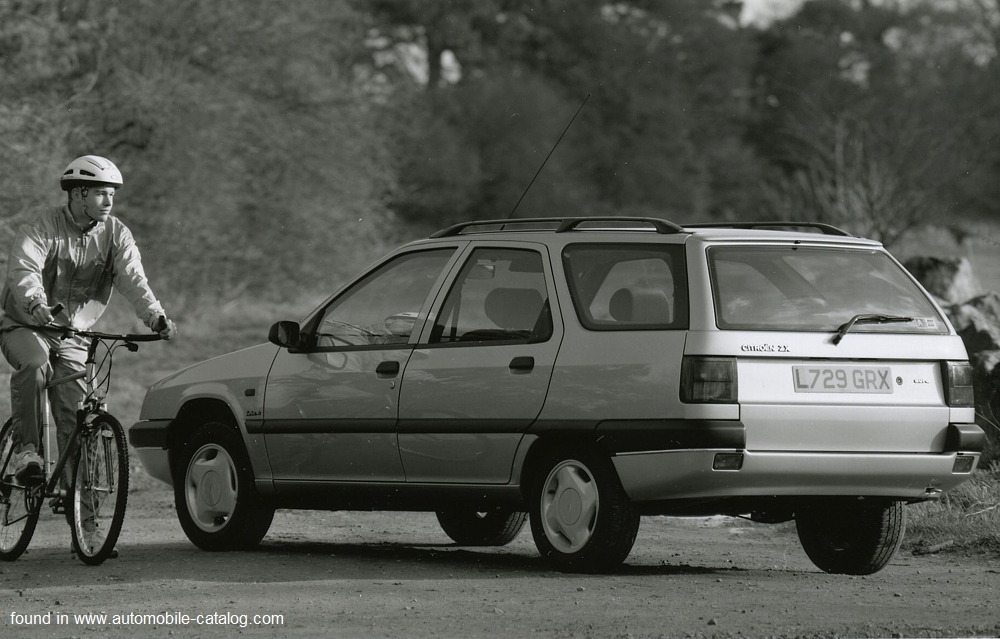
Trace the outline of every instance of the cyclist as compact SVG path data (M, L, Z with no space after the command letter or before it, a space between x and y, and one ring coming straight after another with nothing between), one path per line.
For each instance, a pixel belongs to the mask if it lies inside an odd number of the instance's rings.
M115 288L129 300L140 319L167 340L176 335L176 325L168 319L147 282L138 248L129 229L118 219L110 215L117 190L123 186L122 174L110 160L89 154L72 161L61 175L60 186L67 194L66 205L41 211L36 218L20 227L10 250L7 275L0 300L0 349L12 368L10 388L13 426L20 435L20 447L14 458L14 477L24 485L44 481L39 426L40 397L47 381L85 369L86 341L76 336L61 339L61 335L26 328L54 323L80 330L89 329L102 315ZM76 411L85 391L84 381L78 380L51 388L49 395L60 450L66 445L76 422ZM63 489L70 487L74 470L68 463L60 479ZM60 511L65 507L56 499L52 509ZM52 316L58 302L64 308Z

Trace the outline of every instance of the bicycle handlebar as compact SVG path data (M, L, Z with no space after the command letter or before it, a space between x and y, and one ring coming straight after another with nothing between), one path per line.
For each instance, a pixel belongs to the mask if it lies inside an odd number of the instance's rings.
M104 339L128 342L147 342L158 341L163 339L159 332L167 328L167 322L164 316L160 315L153 334L114 334L95 331L78 330L68 327L51 324L37 327L25 326L29 328L40 328L45 330L60 331L67 337L75 335L99 339ZM57 303L50 310L53 317L59 314L65 309L63 303Z
M62 333L64 337L69 337L75 335L92 338L128 342L149 342L162 340L163 338L159 333L143 334L117 334L85 330L78 330L70 327L52 324L42 326L20 325L15 325L15 327L26 328L33 330L37 330Z
M54 329L62 330L69 334L100 339L114 340L128 342L149 342L163 340L162 336L157 333L149 334L115 334L93 331L80 331L65 327L51 327Z

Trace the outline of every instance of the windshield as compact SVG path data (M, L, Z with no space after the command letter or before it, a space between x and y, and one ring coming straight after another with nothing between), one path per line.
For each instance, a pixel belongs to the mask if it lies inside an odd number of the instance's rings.
M913 318L905 322L879 323L857 323L851 332L888 332L947 333L947 327L933 305L902 269L884 252L866 249L764 246L760 247L712 247L708 252L718 327L730 330L767 330L834 331L858 314L876 314Z

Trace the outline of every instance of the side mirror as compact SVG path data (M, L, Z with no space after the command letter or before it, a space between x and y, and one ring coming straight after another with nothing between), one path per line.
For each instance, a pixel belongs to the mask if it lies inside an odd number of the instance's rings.
M271 326L269 331L268 340L272 343L279 346L287 348L294 348L300 346L300 328L298 323L293 321L279 321Z

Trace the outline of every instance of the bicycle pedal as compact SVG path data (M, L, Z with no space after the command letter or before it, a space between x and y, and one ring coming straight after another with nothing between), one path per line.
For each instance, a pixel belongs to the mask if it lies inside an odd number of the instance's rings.
M14 485L25 488L33 488L42 485L45 481L45 477L43 473L22 473L22 476L14 476Z

